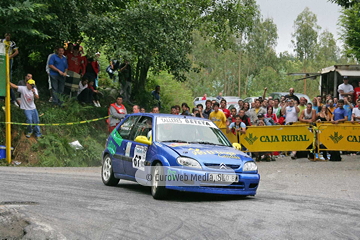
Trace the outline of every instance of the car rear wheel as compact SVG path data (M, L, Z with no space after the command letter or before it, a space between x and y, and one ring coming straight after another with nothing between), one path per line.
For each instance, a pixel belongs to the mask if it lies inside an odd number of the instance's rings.
M167 190L165 187L165 183L163 166L159 163L157 163L153 168L152 175L151 192L154 199L162 199L166 198L167 194Z
M115 178L114 175L112 165L112 160L110 156L108 155L107 154L104 158L102 166L102 173L101 171L102 179L103 183L108 186L116 186L120 180L120 179Z

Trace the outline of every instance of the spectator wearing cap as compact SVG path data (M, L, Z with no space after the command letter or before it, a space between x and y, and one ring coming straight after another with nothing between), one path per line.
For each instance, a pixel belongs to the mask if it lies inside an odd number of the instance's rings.
M39 97L37 89L35 86L35 82L33 79L29 79L26 84L26 86L18 86L10 82L11 88L17 89L18 92L21 93L21 104L20 108L24 110L24 113L26 117L26 123L31 124L39 124L39 117L34 100L35 99L39 99ZM37 138L41 138L42 136L39 125L28 125L27 128L27 132L26 137L28 138L32 137L31 136L33 132Z
M225 115L219 108L219 103L217 102L215 102L213 106L214 111L210 113L209 118L212 121L216 124L218 128L223 129L227 127L227 120Z
M272 124L266 124L265 119L265 118L264 114L260 114L257 116L257 120L255 121L255 125L259 126L270 125Z
M344 97L349 95L352 96L354 92L354 89L352 85L350 83L349 85L349 80L347 76L344 76L343 79L343 83L338 86L339 99L344 99Z

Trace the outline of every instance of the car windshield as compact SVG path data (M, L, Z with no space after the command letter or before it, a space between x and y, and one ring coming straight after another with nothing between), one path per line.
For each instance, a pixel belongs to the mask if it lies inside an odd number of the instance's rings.
M224 135L212 122L200 119L198 120L194 119L172 118L158 118L156 132L156 141L161 142L195 143L212 145L231 146L231 144L227 138Z

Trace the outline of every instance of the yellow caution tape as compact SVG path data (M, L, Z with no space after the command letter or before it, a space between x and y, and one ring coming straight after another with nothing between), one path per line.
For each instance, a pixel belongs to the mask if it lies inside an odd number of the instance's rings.
M105 117L94 119L81 121L77 122L67 123L58 123L40 124L41 123L37 124L22 123L12 122L1 122L6 124L21 125L26 126L30 125L47 126L55 126L72 125L81 124L86 123L93 122L105 119L111 117L109 116L105 116Z

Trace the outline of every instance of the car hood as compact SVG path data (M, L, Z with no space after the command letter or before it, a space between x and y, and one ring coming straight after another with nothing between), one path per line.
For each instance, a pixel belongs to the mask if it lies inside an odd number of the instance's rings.
M244 153L232 147L228 147L212 145L195 144L177 143L162 143L164 144L179 154L179 155L188 157L193 158L201 162L206 163L216 163L237 164L241 164L239 162L253 160Z

